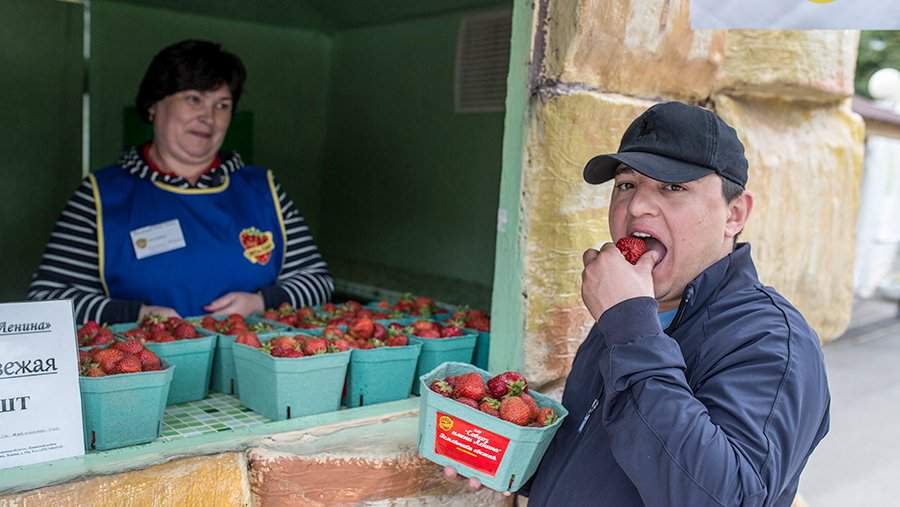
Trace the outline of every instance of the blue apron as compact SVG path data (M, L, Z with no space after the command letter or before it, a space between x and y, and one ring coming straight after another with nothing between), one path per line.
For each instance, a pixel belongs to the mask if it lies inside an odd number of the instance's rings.
M184 317L204 314L203 306L231 291L253 292L274 284L282 265L285 241L280 206L270 171L247 165L224 178L219 186L205 189L183 189L157 181L135 177L120 166L110 166L93 175L95 196L98 206L98 247L101 281L110 298L142 301L146 304L171 307ZM140 234L133 236L131 231L172 221L176 219L184 239L185 247L138 258L137 252L147 247L147 239Z

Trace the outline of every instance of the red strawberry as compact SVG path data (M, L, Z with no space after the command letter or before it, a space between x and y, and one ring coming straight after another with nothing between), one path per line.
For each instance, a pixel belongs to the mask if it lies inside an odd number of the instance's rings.
M434 303L433 299L429 297L422 296L418 296L414 298L413 303L416 308L420 308L432 307Z
M507 371L496 376L490 379L487 384L490 395L498 399L502 398L508 394L517 395L527 391L528 386L525 378L520 373L512 371Z
M121 351L114 348L108 348L97 351L94 355L95 362L98 362L103 371L107 373L115 373L117 363L126 355Z
M486 317L469 318L466 323L466 327L480 331L486 332L490 332L490 319Z
M372 337L375 339L384 341L387 336L387 330L383 325L379 323L374 323L374 331Z
M279 336L274 338L269 342L272 348L283 348L287 349L294 348L298 348L298 341L294 337L286 336Z
M304 356L303 352L295 348L273 347L271 353L272 356L277 357L291 358L302 357Z
M170 329L174 329L184 321L182 319L178 317L173 316L168 318L165 322L166 326Z
M278 313L274 310L271 310L271 309L264 312L263 317L264 318L268 320L277 320L278 316Z
M141 371L142 365L140 360L137 355L131 354L125 354L123 358L116 364L116 373L136 373Z
M451 337L462 336L463 334L462 330L458 326L449 325L440 330L440 337Z
M129 354L139 354L144 348L140 340L135 338L129 338L127 340L115 343L113 346L117 349Z
M246 331L237 335L235 342L236 343L244 344L252 347L259 348L262 346L258 337L256 333L248 331Z
M144 341L150 338L150 334L145 330L141 328L134 328L124 332L123 334L128 337L133 337Z
M328 325L323 330L323 337L330 339L336 339L344 337L344 333L342 329L336 325Z
M112 331L109 328L103 327L98 330L92 341L90 345L101 345L105 344L110 343L114 340Z
M490 397L484 397L481 401L478 408L483 412L496 417L500 417L499 409L501 404L498 400Z
M83 350L79 350L79 363L80 365L84 365L89 364L92 360L92 356L90 352L88 351Z
M532 420L531 410L525 401L520 397L507 397L502 400L499 408L500 418L521 426L527 426Z
M82 327L78 329L78 334L80 338L83 335L88 337L92 337L100 330L100 325L95 321L90 320L86 322Z
M451 387L455 387L457 383L459 380L463 375L452 375L454 376L449 376L444 379Z
M213 316L208 315L201 318L201 327L215 332L216 328L217 321Z
M453 387L449 383L444 380L436 380L431 383L430 388L433 391L445 397L450 397L453 392Z
M197 338L198 334L194 326L187 322L181 322L175 328L173 334L176 339L180 339Z
M161 369L161 362L159 357L154 353L148 349L144 349L137 355L141 363L143 371L153 371Z
M171 333L165 330L156 330L151 332L150 340L157 342L168 342L176 340L171 334Z
M479 404L476 400L469 398L463 397L459 397L461 398L456 398L456 402L457 401L464 404L469 406L475 409L479 409Z
M616 242L616 246L631 264L635 264L638 260L646 251L646 244L643 239L628 236L620 239Z
M427 320L417 320L412 325L415 335L422 336L420 333L429 330L433 330L437 331L438 329L437 323Z
M328 350L328 343L326 339L309 337L304 342L302 348L304 354L308 355L325 354Z
M482 310L474 309L469 309L465 315L465 319L468 320L482 318L489 318L488 314Z
M387 346L408 346L408 340L407 336L400 334L395 334L397 335L392 335L387 338L385 342Z
M375 323L370 318L357 319L350 327L348 332L358 338L368 339L374 337L375 327Z
M557 420L557 416L555 412L552 408L548 407L540 408L535 422L540 426L548 426L552 424Z
M160 315L151 314L147 316L141 321L140 326L149 332L158 331L162 331L166 330L166 318Z
M528 405L531 414L531 418L534 419L538 416L540 409L535 401L530 395L526 393L522 393L519 397Z
M422 331L413 333L418 337L427 338L441 338L440 332L435 329L427 329Z
M88 368L84 374L85 376L92 377L96 377L105 376L106 374L102 368L95 366L94 367Z
M459 376L454 385L453 397L458 398L470 398L474 400L480 400L488 393L483 379L478 373L473 372Z

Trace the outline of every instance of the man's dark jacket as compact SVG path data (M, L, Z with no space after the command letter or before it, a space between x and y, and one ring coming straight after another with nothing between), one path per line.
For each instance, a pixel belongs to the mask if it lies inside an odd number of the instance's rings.
M751 259L749 245L744 244L708 268L686 287L676 317L664 332L659 325L656 300L648 297L629 299L605 311L578 350L562 398L569 413L528 486L529 506L666 506L683 507L718 506L789 506L796 492L800 474L814 448L828 431L830 400L822 354L816 334L784 296L761 284Z

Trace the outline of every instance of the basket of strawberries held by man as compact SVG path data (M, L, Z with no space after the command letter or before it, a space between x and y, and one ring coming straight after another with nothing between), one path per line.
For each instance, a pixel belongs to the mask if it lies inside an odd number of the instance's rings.
M79 381L81 394L85 450L104 450L150 442L159 436L170 385L175 367L164 363L156 354L145 348L139 342L105 341L99 345L82 347L79 351L80 375ZM105 336L110 329L90 320L78 330L79 342L86 343L85 337L91 334Z
M528 388L527 380L518 372L508 372L492 377L485 371L465 363L444 363L420 378L421 397L419 418L418 449L421 456L440 465L454 467L462 476L478 478L483 485L498 491L516 491L533 475L553 437L568 413L560 403Z
M137 326L133 324L117 324L112 326L113 330L127 342L136 341L155 353L164 361L176 367L168 398L168 405L204 399L208 395L212 365L212 359L216 342L216 335L205 330L199 329L186 320L176 317L165 317L157 315L146 316Z

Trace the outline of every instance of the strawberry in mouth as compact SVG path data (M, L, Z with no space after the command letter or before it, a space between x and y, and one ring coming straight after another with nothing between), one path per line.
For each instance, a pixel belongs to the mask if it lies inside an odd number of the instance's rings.
M649 233L641 231L635 231L626 237L636 238L642 240L645 244L647 251L654 251L658 254L655 266L659 265L663 260L667 253L667 247L659 240Z

